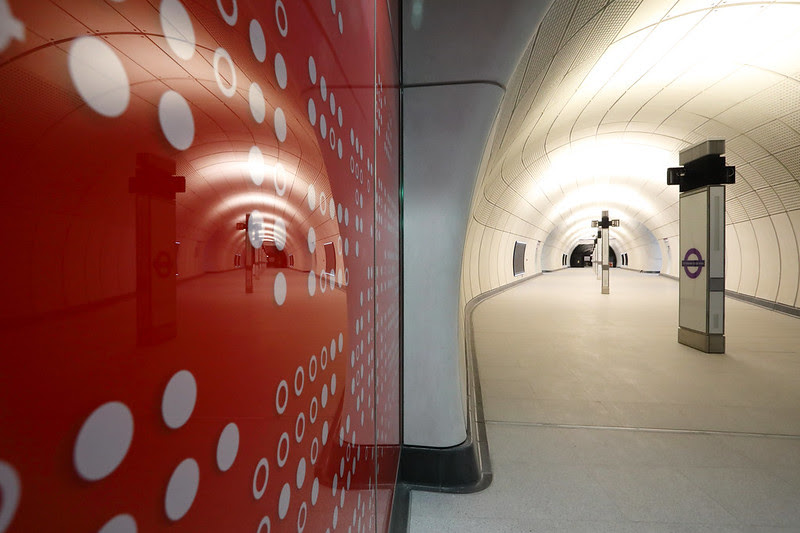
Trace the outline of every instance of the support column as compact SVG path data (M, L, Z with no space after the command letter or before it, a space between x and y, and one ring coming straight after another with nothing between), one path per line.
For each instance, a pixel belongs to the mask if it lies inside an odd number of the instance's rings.
M601 226L601 251L602 257L601 270L601 294L610 294L609 247L609 229L607 224ZM607 222L608 219L608 211L606 210L602 212L602 219Z
M682 151L679 158L683 168L668 169L668 185L680 184L680 250L681 256L678 342L707 353L725 353L724 308L725 266L725 184L735 182L735 167L725 165L725 140L714 140L705 142Z
M598 233L595 239L595 243L593 253L593 268L595 272L597 281L601 279L601 236L598 229Z
M603 210L601 219L592 221L592 227L599 227L597 237L595 240L595 252L599 260L599 265L595 268L599 279L601 279L601 294L610 294L610 288L609 237L609 228L613 226L618 227L620 223L618 219L610 220L608 210Z
M176 232L176 193L185 192L185 177L175 176L176 168L174 161L149 154L141 153L136 156L136 175L129 179L129 192L135 194L136 218L136 280L137 344L141 346L157 344L173 338L177 335L176 270L177 251Z

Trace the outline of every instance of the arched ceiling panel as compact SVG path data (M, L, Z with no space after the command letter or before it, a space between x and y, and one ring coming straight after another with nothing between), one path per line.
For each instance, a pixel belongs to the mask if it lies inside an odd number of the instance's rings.
M729 164L737 165L737 183L728 189L728 220L734 222L769 216L798 208L800 199L800 3L644 0L617 0L604 5L588 0L557 0L546 15L518 67L501 110L482 189L476 193L538 229L529 237L539 239L541 230L554 235L547 241L573 247L590 212L612 209L629 218L629 235L620 231L620 241L635 241L648 232L658 240L677 235L677 190L665 186L665 168L676 165L678 150L708 138L727 139ZM516 204L508 195L518 195Z

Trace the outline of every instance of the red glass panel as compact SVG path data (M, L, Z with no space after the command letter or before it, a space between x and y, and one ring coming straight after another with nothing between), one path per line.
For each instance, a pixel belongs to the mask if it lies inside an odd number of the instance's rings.
M154 531L170 526L196 531L386 531L399 447L399 316L398 105L396 45L383 1L291 2L284 0L42 1L0 0L0 130L2 251L0 325L0 531L44 531L55 527L78 531Z

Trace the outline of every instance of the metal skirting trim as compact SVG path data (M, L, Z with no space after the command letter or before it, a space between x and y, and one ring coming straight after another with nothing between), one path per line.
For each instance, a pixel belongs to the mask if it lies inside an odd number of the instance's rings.
M749 303L775 311L790 315L796 317L800 317L800 308L748 295L729 290L725 290L725 295L729 297Z
M720 354L725 353L725 337L721 334L709 334L700 332L684 327L679 327L678 332L678 342L689 347L708 353Z
M568 424L555 423L523 422L504 421L494 420L487 420L485 424L492 425L504 425L541 428L586 430L621 431L678 434L699 435L714 435L738 437L748 437L781 439L800 440L800 435L792 434L730 431L720 430L707 430L672 428L641 427L639 426L616 426L594 425Z

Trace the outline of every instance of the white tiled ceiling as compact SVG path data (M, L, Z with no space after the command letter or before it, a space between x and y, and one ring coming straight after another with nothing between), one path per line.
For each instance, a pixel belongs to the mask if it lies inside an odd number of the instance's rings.
M528 236L556 247L568 254L580 239L592 236L590 221L607 208L628 229L616 232L621 251L647 239L660 241L677 237L677 188L666 188L666 166L677 165L677 151L710 137L727 139L729 164L738 165L737 184L728 188L729 222L739 222L799 209L800 199L800 4L735 2L720 0L556 0L540 25L513 76L501 108L481 190L476 191L474 219L480 223L496 222L492 207L527 222ZM635 160L633 167L621 161L603 161L604 153ZM564 164L565 159L578 158L580 164Z

